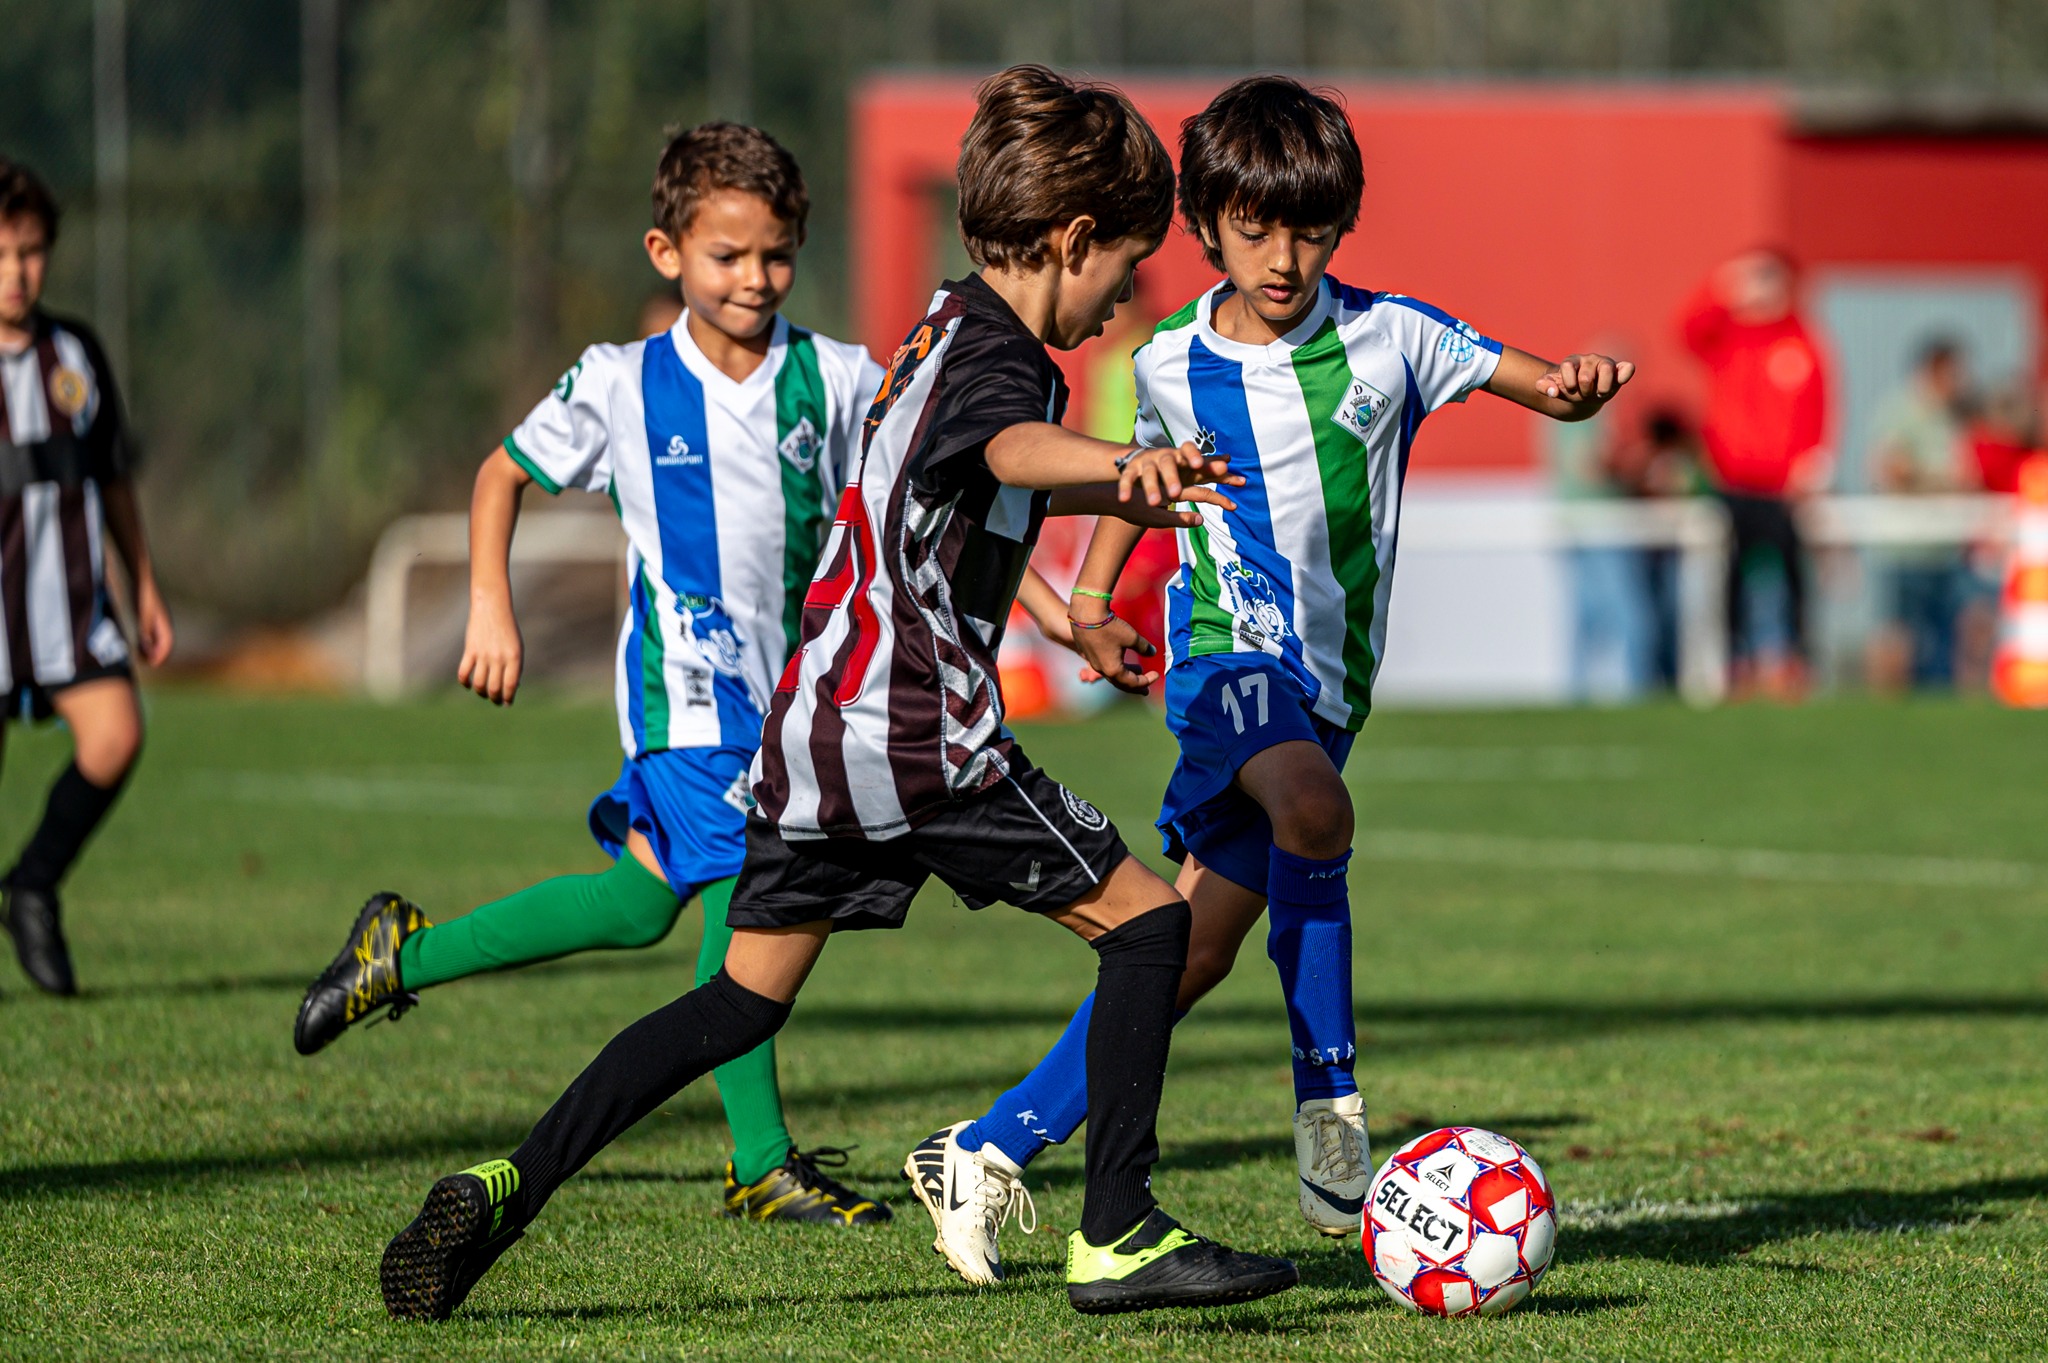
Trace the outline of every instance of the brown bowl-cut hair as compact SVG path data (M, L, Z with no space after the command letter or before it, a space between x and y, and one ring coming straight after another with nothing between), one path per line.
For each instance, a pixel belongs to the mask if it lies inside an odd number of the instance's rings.
M960 232L969 255L979 266L1033 268L1045 262L1045 239L1049 232L1084 215L1095 219L1094 240L1103 244L1132 237L1161 241L1172 222L1174 174L1168 153L1154 130L1121 92L1109 86L1074 81L1040 65L1016 65L988 79L977 89L977 110L964 136L957 168Z
M1183 224L1196 237L1211 268L1224 268L1217 244L1222 216L1230 212L1295 228L1334 227L1340 238L1356 224L1364 186L1361 152L1343 107L1331 92L1311 89L1283 76L1261 75L1234 82L1182 126L1179 195Z
M655 173L652 192L654 226L678 241L687 233L702 202L719 191L736 190L765 199L777 217L794 225L799 245L804 241L809 205L807 190L796 160L780 143L759 128L728 122L710 122L682 131L672 131Z
M58 234L60 210L54 197L42 180L26 167L0 155L0 221L28 215L37 218L43 225L47 244L54 244Z

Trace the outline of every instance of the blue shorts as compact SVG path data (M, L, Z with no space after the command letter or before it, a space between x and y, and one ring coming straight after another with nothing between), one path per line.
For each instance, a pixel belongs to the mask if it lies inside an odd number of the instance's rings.
M1341 773L1356 735L1313 714L1307 694L1279 661L1261 653L1201 655L1175 664L1165 678L1167 726L1180 745L1180 757L1168 785L1158 821L1166 856L1178 862L1190 854L1226 879L1265 894L1273 835L1265 810L1233 783L1240 767L1258 752L1288 741L1308 741L1321 746Z
M744 861L746 813L751 804L748 779L754 753L752 748L720 747L664 750L624 760L618 781L591 804L588 823L595 839L613 859L622 854L628 830L636 829L649 839L669 885L684 899L710 883L738 875Z

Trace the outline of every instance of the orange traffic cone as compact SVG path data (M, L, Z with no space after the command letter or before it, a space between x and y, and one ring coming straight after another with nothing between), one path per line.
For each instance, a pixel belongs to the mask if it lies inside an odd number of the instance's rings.
M2019 473L2013 544L2002 601L1998 643L1993 657L1991 679L1994 694L2009 707L2048 708L2048 455L2037 455L2026 461Z

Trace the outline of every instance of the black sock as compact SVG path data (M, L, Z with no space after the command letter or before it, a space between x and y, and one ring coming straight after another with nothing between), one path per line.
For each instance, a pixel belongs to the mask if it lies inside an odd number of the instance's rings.
M736 985L722 969L706 984L633 1023L612 1039L540 1120L511 1159L520 1172L520 1204L514 1211L521 1223L532 1221L553 1192L608 1144L695 1079L773 1038L790 1015L791 1007Z
M1092 942L1100 960L1093 1012L1087 1037L1088 1113L1085 1160L1087 1184L1080 1229L1091 1244L1107 1245L1145 1218L1157 1206L1150 1192L1150 1171L1158 1156L1156 1124L1180 979L1186 964L1191 918L1187 904L1177 902L1140 915Z
M116 801L124 782L103 788L87 780L74 762L62 773L49 791L44 816L6 880L10 885L46 893L53 892L79 854L84 845Z

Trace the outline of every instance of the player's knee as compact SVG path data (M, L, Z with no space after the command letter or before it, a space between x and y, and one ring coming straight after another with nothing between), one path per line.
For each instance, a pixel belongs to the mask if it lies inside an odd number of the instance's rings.
M1319 859L1337 858L1350 848L1354 831L1354 816L1348 792L1340 781L1307 782L1291 790L1269 814L1277 844L1298 856Z
M1190 944L1187 963L1178 992L1177 1005L1183 1011L1191 1007L1226 978L1233 968L1236 954L1235 949L1225 949L1220 944L1195 941Z
M123 782L138 760L143 745L139 724L76 735L74 761L81 775L95 786L110 788Z

